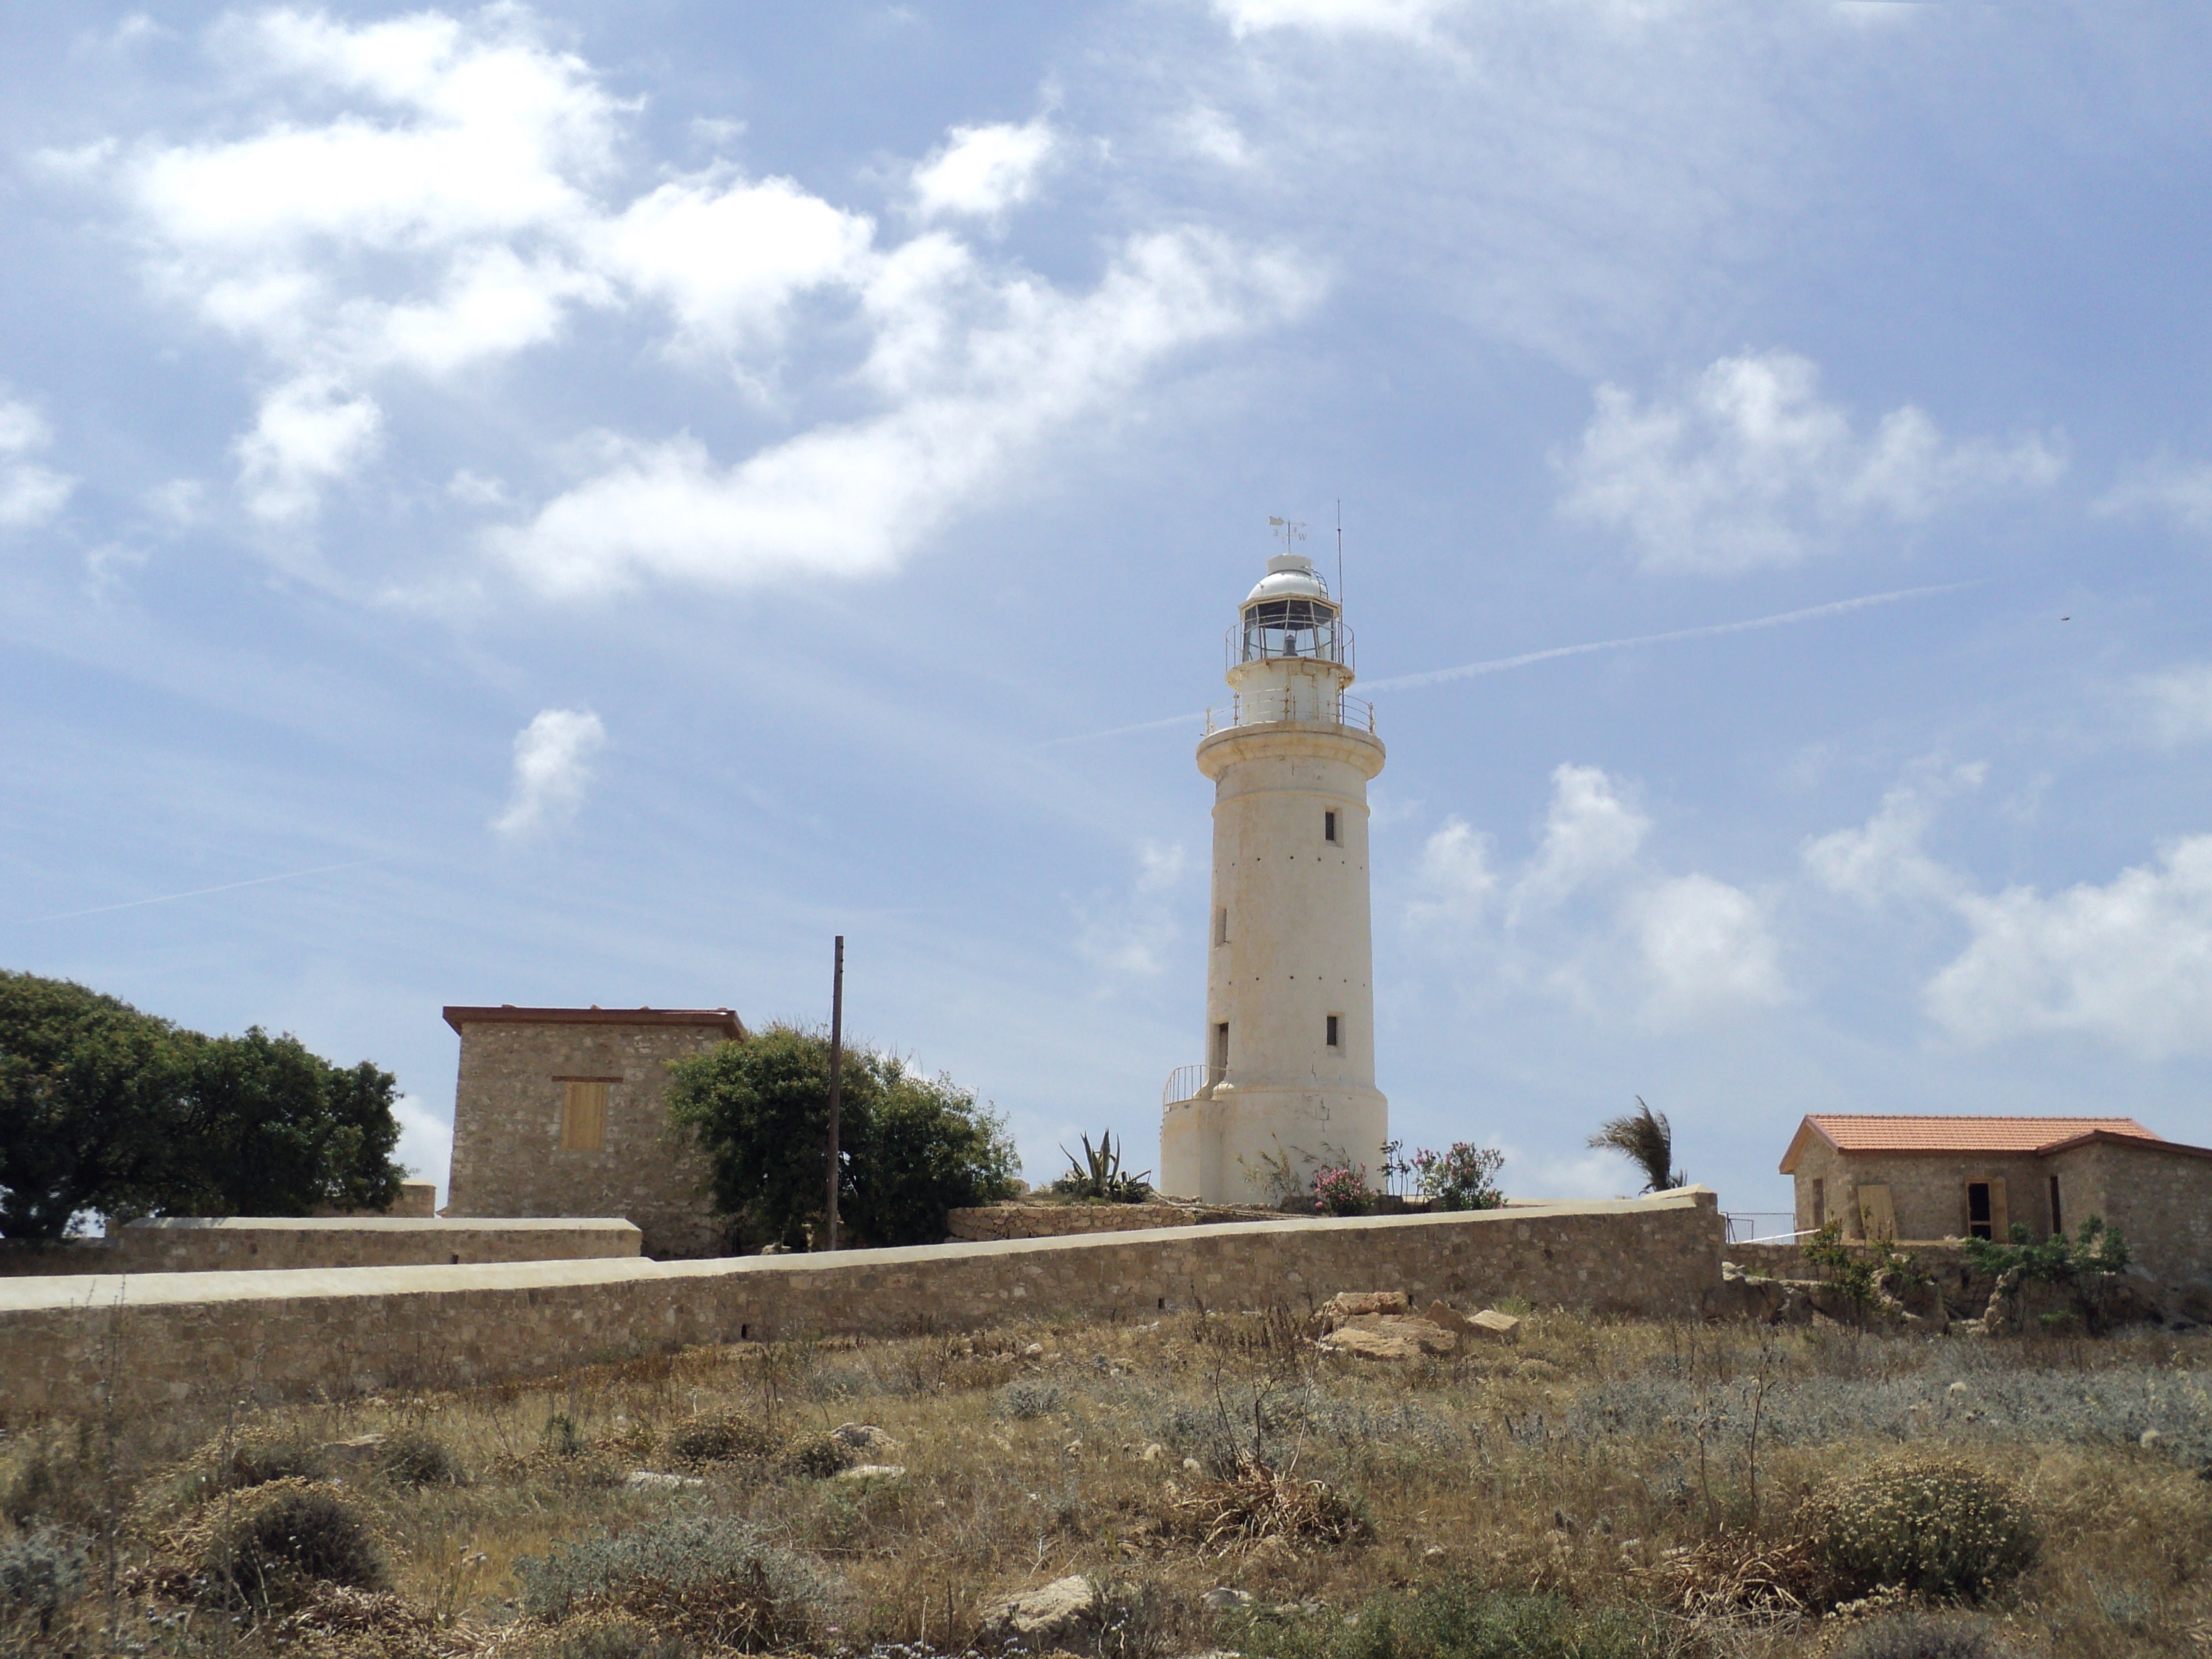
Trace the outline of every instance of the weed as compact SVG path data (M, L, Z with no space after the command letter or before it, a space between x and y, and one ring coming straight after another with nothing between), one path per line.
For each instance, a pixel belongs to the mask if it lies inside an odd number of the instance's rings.
M1561 1595L1490 1589L1456 1581L1409 1595L1395 1593L1370 1599L1352 1618L1323 1613L1318 1616L1243 1615L1224 1620L1226 1644L1251 1659L1633 1659L1668 1650L1668 1637L1659 1620L1641 1609L1626 1607L1578 1607Z
M1847 1634L1832 1651L1832 1659L2007 1659L2008 1650L2000 1642L1992 1626L1984 1619L1911 1610L1871 1620Z
M856 1460L855 1449L833 1432L824 1432L802 1437L793 1443L786 1453L786 1465L795 1473L808 1479L827 1480L853 1466Z
M708 1413L684 1423L672 1432L667 1443L671 1455L681 1463L696 1464L772 1456L777 1449L778 1439L756 1419L740 1412L724 1411Z
M619 1535L601 1534L570 1544L544 1558L525 1557L515 1563L526 1614L555 1625L578 1613L625 1613L659 1635L678 1637L695 1643L751 1650L804 1644L818 1631L830 1604L834 1587L816 1565L774 1540L750 1520L718 1516L670 1518Z
M1955 1459L1904 1456L1832 1482L1809 1498L1800 1520L1822 1561L1845 1589L1861 1593L1893 1585L1928 1596L1980 1600L2026 1570L2036 1559L2039 1540L2032 1519L2005 1483Z
M1056 1384L1041 1378L1024 1377L1012 1380L997 1391L994 1404L1002 1414L1018 1420L1032 1420L1048 1415L1060 1406L1062 1392Z
M1225 1553L1271 1538L1342 1546L1370 1536L1372 1528L1358 1505L1320 1480L1303 1480L1248 1457L1231 1476L1201 1483L1194 1492L1170 1502L1166 1517L1172 1530L1197 1540L1201 1549Z
M46 1527L0 1544L0 1607L4 1607L10 1622L33 1622L41 1635L50 1634L58 1615L85 1589L88 1581L88 1553L83 1539L67 1529Z
M465 1485L465 1474L443 1441L428 1431L416 1428L392 1435L378 1449L374 1466L386 1480L400 1487Z
M210 1535L202 1560L207 1584L219 1601L262 1608L297 1600L308 1579L360 1589L380 1589L388 1577L383 1551L370 1528L354 1508L335 1492L311 1482L286 1478L258 1487Z

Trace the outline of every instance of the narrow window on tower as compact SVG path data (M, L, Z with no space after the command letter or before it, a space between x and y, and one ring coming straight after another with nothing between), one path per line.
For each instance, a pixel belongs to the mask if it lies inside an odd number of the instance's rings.
M1214 1031L1214 1052L1212 1063L1217 1074L1225 1073L1229 1064L1230 1026L1226 1021L1217 1024Z
M1341 1017L1334 1012L1326 1016L1326 1042L1328 1048L1335 1049L1341 1048Z
M1217 946L1224 945L1229 942L1229 914L1226 907L1218 907L1215 914L1214 942Z
M1324 811L1324 838L1327 842L1336 845L1340 842L1339 826L1339 813L1332 810Z

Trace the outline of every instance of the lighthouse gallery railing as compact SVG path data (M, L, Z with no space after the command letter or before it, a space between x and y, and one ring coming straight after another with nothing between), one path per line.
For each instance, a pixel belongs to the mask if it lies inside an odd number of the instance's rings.
M1297 691L1272 691L1248 696L1238 694L1225 706L1209 707L1206 719L1206 734L1234 727L1286 721L1345 726L1375 734L1376 730L1373 706L1364 700L1340 693L1319 696Z

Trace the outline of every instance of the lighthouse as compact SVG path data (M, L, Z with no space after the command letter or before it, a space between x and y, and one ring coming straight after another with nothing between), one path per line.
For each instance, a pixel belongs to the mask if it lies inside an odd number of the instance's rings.
M1164 1190L1210 1202L1264 1202L1305 1184L1322 1165L1364 1166L1370 1186L1380 1185L1388 1103L1375 1086L1367 784L1385 764L1370 706L1346 694L1355 675L1352 637L1338 600L1307 556L1288 550L1272 557L1226 635L1225 659L1231 702L1208 714L1196 763L1215 787L1204 1061L1174 1073L1164 1093L1160 1174Z

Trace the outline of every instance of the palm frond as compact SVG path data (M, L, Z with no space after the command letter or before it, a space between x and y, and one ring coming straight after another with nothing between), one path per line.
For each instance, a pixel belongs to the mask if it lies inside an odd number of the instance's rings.
M1618 1151L1631 1159L1646 1176L1645 1191L1661 1191L1688 1184L1686 1175L1673 1167L1671 1127L1665 1115L1655 1113L1639 1095L1635 1097L1639 1111L1608 1120L1587 1142L1594 1149Z

